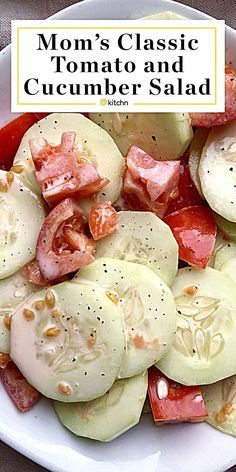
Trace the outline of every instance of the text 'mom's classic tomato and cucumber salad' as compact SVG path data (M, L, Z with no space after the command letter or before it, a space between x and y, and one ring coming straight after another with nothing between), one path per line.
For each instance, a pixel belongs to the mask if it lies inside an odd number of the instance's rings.
M142 412L151 411L156 424L185 421L197 422L205 420L225 433L236 435L236 136L236 72L227 65L225 71L226 113L153 113L147 114L93 113L88 116L79 113L23 114L0 130L1 167L0 177L0 377L3 385L20 412L30 410L42 395L54 400L55 410L62 424L77 435L104 441L113 439L139 422ZM174 18L172 13L157 16Z

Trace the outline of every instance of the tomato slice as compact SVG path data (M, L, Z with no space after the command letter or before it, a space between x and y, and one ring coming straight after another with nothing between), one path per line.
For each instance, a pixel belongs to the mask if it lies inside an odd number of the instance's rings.
M153 366L148 369L148 393L154 420L160 423L196 422L203 421L208 415L204 403L203 397L200 388L197 386L184 386L173 381L164 376L156 367Z
M41 395L34 387L30 385L16 366L13 362L9 362L4 370L1 371L0 378L4 387L11 399L15 405L21 412L25 412L31 409L38 402L41 397Z
M225 112L219 113L190 113L191 121L192 126L197 126L210 127L222 125L228 122L232 121L236 119L236 72L231 67L227 66L225 68Z
M67 198L56 206L48 215L42 227L38 238L36 250L36 258L41 272L46 280L53 280L63 275L77 270L81 267L89 264L94 261L93 253L95 249L95 243L85 235L84 220L82 212L77 202L71 198Z
M95 167L84 159L74 148L76 134L73 132L66 132L62 134L60 145L52 146L43 138L31 139L29 144L36 171L36 177L41 187L42 192L45 199L50 206L53 206L65 198L70 196L77 197L82 197L97 193L99 190L109 183L108 179L104 179L100 177Z
M0 370L3 369L5 369L7 365L11 360L9 355L7 353L1 352L0 353Z
M89 228L94 240L98 240L107 236L115 231L118 227L118 214L110 203L105 203L101 204L97 204L92 207L89 216Z
M40 270L38 262L34 259L34 260L25 265L21 270L21 272L22 276L26 278L28 281L32 283L43 287L49 284L48 283L48 282L44 277Z
M132 146L129 151L127 157L127 168L124 179L123 196L125 200L127 209L140 210L138 209L152 211L160 217L163 217L167 209L170 199L175 198L178 192L177 188L179 176L179 169L180 161L156 161L144 151L135 146Z
M179 246L179 257L187 263L205 268L214 248L217 230L217 226L210 210L206 207L196 206L191 206L193 207L184 208L166 216L164 220L170 227Z
M0 129L0 161L5 167L8 171L12 165L16 152L20 144L22 138L26 131L34 124L39 120L38 115L33 113L25 113L12 121Z
M188 165L183 161L182 161L179 168L179 176L178 191L178 195L176 199L172 199L169 204L166 214L169 214L186 207L192 206L199 205L203 204L203 201L198 192L191 178L191 177Z

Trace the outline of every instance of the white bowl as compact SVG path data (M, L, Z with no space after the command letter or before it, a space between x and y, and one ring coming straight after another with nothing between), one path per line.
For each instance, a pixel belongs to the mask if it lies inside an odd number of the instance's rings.
M111 443L104 444L78 438L62 427L54 412L51 401L44 399L30 412L22 414L16 410L0 384L0 438L12 447L47 468L56 472L141 472L145 470L149 472L167 472L176 470L182 472L216 472L223 471L236 463L236 442L235 438L225 435L205 424L186 424L165 426L157 428L154 424L150 415L143 417L140 424ZM52 18L59 19L114 19L137 18L160 11L174 11L192 19L206 19L210 17L196 10L169 0L89 0L75 5L62 11ZM10 112L10 46L0 53L0 70L1 74L0 89L0 126L16 116ZM236 67L236 31L227 27L227 61Z

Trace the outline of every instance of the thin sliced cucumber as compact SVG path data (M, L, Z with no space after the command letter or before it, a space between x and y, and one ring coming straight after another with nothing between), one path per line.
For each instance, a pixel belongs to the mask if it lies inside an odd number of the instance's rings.
M17 271L25 264L34 258L36 245L39 232L45 218L45 210L42 202L35 192L31 190L21 178L11 172L0 171L0 279L7 277Z
M231 241L232 241L236 242L236 224L232 222L227 220L221 216L214 213L214 217L216 221L218 227L227 238Z
M9 354L10 350L10 320L13 313L17 308L31 293L39 289L37 286L29 282L17 272L13 275L0 281L0 352L7 353Z
M211 425L217 429L227 434L231 435L236 436L236 375L233 376L211 385L207 385L202 387L202 391L208 415L206 421Z
M163 11L165 12L161 12L148 16L141 18L147 20L158 20L156 19L163 20L178 20L187 19L187 18L183 16L170 11Z
M29 146L29 139L43 137L52 145L59 145L62 133L68 131L74 131L76 134L75 148L77 148L83 157L89 160L97 169L100 176L108 178L110 183L98 193L98 202L109 201L114 202L119 196L122 184L122 177L124 160L115 144L109 135L89 119L78 113L54 113L41 120L31 127L25 134L15 157L14 165L19 165L24 167L22 174L32 184L35 189L39 191L38 183L35 178L34 165L32 161Z
M203 150L198 170L202 189L204 195L211 208L218 214L230 221L236 222L236 121L224 126L213 128L209 135Z
M55 409L62 424L75 434L79 436L85 437L105 442L110 441L114 439L134 426L138 423L140 418L147 391L147 373L124 380L117 380L106 394L99 398L90 402L69 404L58 402L54 403Z
M220 252L222 248L224 248L228 243L228 241L227 241L222 233L218 231L217 234L214 249L207 264L208 267L211 267L220 270L219 268L215 266L215 262L217 257L218 252Z
M209 129L205 128L198 128L195 133L192 141L190 146L189 161L188 161L190 173L192 179L201 197L204 198L204 196L202 192L201 184L199 176L198 171L199 164L203 148L205 144L207 137L209 133Z
M98 288L66 282L49 289L41 291L31 296L12 316L11 329L11 346L10 353L11 357L30 383L47 397L66 402L85 401L91 400L104 394L112 385L118 375L125 351L125 341L122 317L119 308Z
M118 230L109 236L98 241L96 247L96 258L106 257L110 257L146 265L158 275L170 286L177 272L178 264L178 246L169 226L151 212L121 211L119 214L119 225Z
M227 262L222 265L221 271L228 275L236 285L236 257L232 259L227 261Z
M121 308L124 320L127 343L127 348L126 355L119 373L119 378L124 378L139 374L145 370L164 355L170 347L173 340L176 324L176 311L172 293L166 284L152 271L146 267L139 264L107 258L103 258L97 260L88 266L80 269L73 281L83 283L95 284L100 286L104 289L106 294Z
M236 243L232 242L225 241L221 246L216 253L214 264L214 268L228 275L235 284L236 284Z
M236 373L236 350L235 346L236 332L236 293L234 284L227 275L209 267L204 270L189 267L180 270L172 287L177 309L177 331L174 342L166 356L158 364L158 368L169 377L178 382L187 385L210 384Z
M236 257L236 243L226 241L218 250L216 253L215 257L214 266L215 269L221 271L224 264L231 260L231 259Z
M186 150L193 136L189 115L184 113L105 113L90 113L90 119L107 131L114 140L123 155L126 155L131 145L136 145L151 155L154 159L161 160L169 160L179 158Z

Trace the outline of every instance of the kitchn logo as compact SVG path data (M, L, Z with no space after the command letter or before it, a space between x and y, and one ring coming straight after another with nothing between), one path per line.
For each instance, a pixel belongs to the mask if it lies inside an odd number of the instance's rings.
M103 106L116 106L118 107L123 106L125 107L129 105L129 102L127 100L123 100L119 99L120 100L110 99L102 98L100 101L100 105Z

